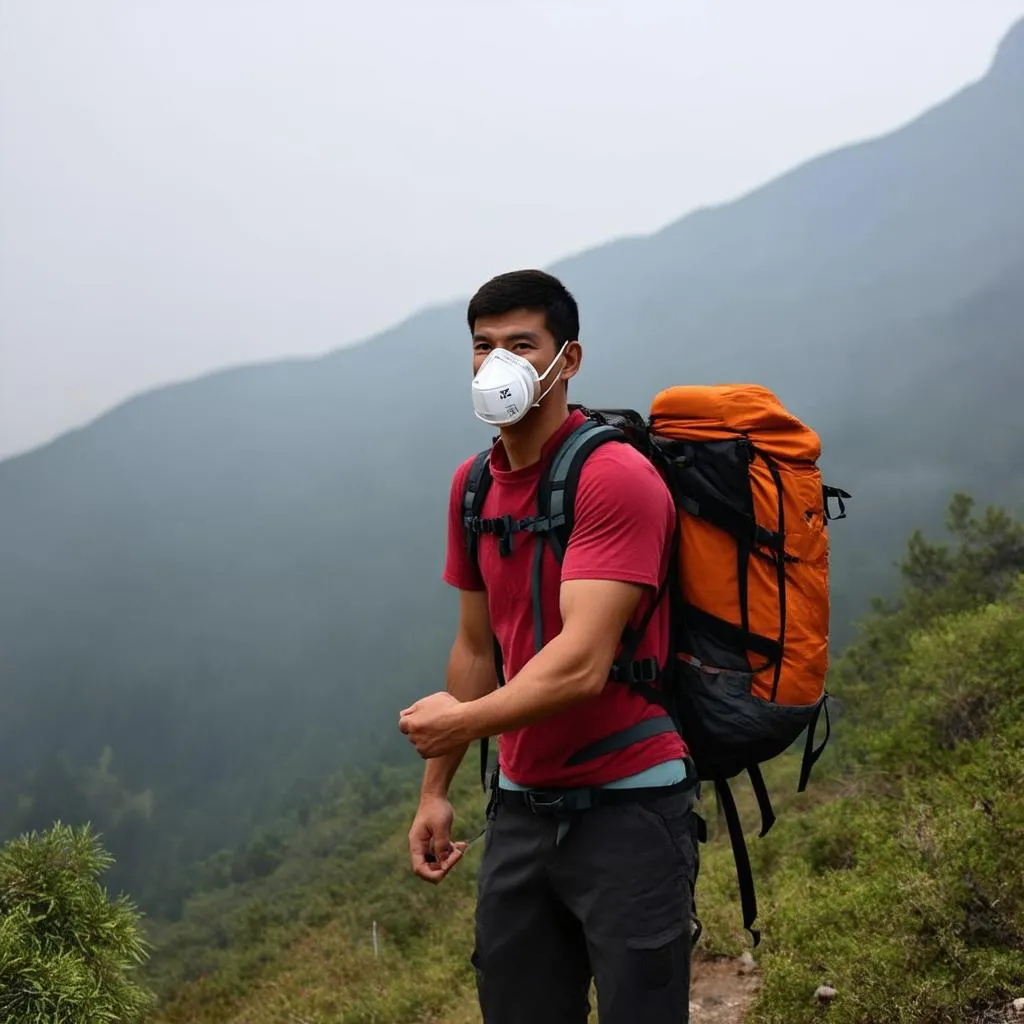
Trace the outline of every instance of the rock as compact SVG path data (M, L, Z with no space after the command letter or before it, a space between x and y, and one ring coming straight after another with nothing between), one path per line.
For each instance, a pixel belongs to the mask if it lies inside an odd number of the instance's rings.
M814 998L819 1004L829 1003L836 997L837 993L836 989L828 985L822 985L815 991Z
M754 973L757 969L757 964L749 951L744 951L738 962L738 973L742 975Z
M1011 1013L1024 1018L1024 996L1013 1000L1010 1006Z

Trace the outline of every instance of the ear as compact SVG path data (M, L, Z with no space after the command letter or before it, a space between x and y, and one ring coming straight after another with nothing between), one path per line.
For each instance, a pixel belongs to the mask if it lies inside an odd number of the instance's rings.
M582 345L577 339L568 343L562 357L562 364L559 373L559 378L567 382L579 371L583 356Z

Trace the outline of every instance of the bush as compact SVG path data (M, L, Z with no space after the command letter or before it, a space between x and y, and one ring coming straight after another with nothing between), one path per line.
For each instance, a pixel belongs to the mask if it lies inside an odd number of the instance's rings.
M21 836L0 847L0 1019L6 1024L97 1024L104 1021L132 1024L143 1021L154 1002L153 994L132 979L132 971L148 957L147 944L140 934L138 913L124 896L112 901L95 879L114 862L87 826L77 829L57 823L50 830Z

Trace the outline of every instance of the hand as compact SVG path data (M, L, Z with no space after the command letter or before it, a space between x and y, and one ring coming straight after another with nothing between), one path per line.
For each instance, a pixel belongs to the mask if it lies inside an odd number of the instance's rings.
M463 705L446 690L426 696L400 712L399 728L401 732L407 735L421 757L425 759L442 756L469 742L471 737L464 735L461 712Z
M424 796L421 801L408 836L412 869L417 876L433 884L439 883L461 858L468 844L464 841L451 843L450 836L454 813L451 803L447 798L439 796Z

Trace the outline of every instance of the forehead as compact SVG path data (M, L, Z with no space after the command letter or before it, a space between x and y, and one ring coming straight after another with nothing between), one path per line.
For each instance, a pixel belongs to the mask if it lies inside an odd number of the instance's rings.
M544 311L524 310L516 310L499 315L478 317L475 323L473 335L474 339L496 342L506 342L518 339L534 340L540 342L552 340L552 336L547 329Z

